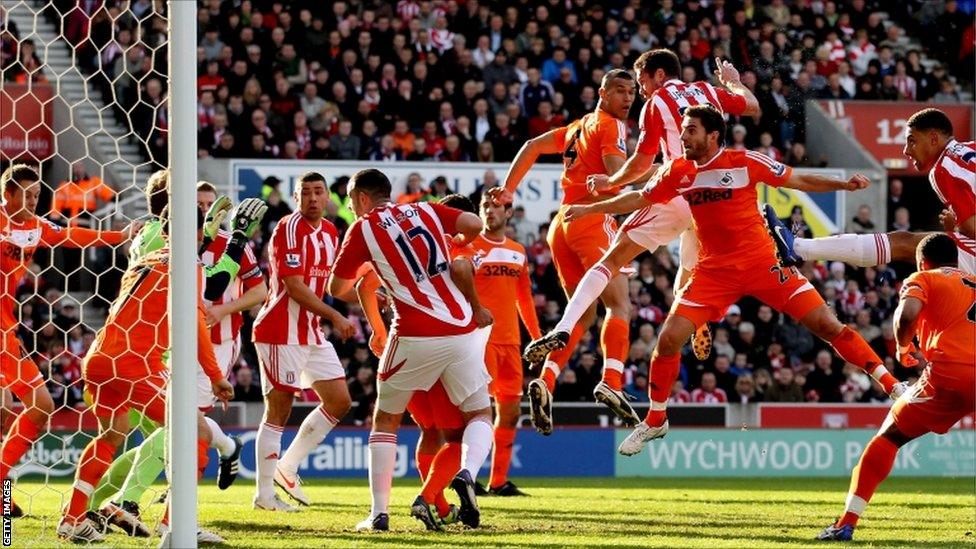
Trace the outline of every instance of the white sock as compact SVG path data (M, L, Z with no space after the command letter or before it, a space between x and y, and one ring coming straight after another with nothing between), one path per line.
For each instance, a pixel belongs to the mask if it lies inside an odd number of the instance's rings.
M338 422L335 418L331 415L321 405L309 413L301 425L297 435L279 461L279 467L290 474L297 472L299 465L312 451L316 449L326 436Z
M221 457L225 457L231 455L234 451L236 446L232 438L224 433L219 425L213 419L205 416L204 418L212 433L212 439L210 447L216 449Z
M859 267L874 266L891 261L891 245L887 234L845 234L828 237L812 239L803 239L799 238L794 241L794 251L806 261L817 260L841 261L848 264Z
M374 517L381 513L388 513L390 495L397 454L397 435L393 433L378 432L374 431L370 435L368 442L369 460L369 482L372 501L371 516Z
M863 513L867 505L867 501L853 493L849 493L846 500L845 512L853 513L859 516Z
M257 495L260 500L275 496L273 480L275 469L278 463L281 446L281 439L283 428L263 422L258 429L256 447L256 473Z
M604 370L611 370L619 372L623 375L624 368L624 364L620 360L607 358L604 362Z
M581 280L567 305L562 317L555 327L555 331L571 332L574 327L590 307L599 297L608 285L610 278L610 273L603 265L597 264L586 273Z
M472 479L476 479L477 475L490 453L493 442L493 427L487 419L475 419L467 424L463 433L461 463L463 469L468 471Z

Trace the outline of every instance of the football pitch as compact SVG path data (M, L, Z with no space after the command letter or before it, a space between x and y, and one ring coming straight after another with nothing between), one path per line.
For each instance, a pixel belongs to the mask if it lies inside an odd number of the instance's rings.
M356 533L353 526L369 512L369 494L365 479L310 481L303 486L315 504L299 513L262 513L251 510L252 483L244 479L222 493L207 479L200 491L200 524L226 538L228 547L403 547L427 545L463 547L583 547L606 546L643 547L754 547L821 545L812 538L841 512L848 479L626 479L534 479L516 478L516 482L532 496L519 498L481 497L482 528L468 531L456 525L443 532L425 532L419 522L409 517L409 506L418 490L417 480L396 480L391 505L391 531L386 533ZM973 547L976 542L976 479L892 478L883 483L855 534L856 544L870 546ZM25 481L18 486L18 502L24 507L28 503L23 491L34 494L30 516L14 521L13 547L47 547L60 545L55 534L58 507L69 486L65 481L50 485ZM156 547L159 538L137 539L115 532L108 536L105 547ZM156 503L144 511L144 518L153 526L163 508Z

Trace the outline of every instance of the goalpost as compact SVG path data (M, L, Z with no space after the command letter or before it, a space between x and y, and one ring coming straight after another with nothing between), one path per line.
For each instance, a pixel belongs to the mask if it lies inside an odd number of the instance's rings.
M170 108L169 161L171 181L170 193L170 292L171 376L168 391L167 417L170 494L170 535L162 541L161 547L196 547L197 522L196 389L197 350L196 318L197 311L196 258L196 230L197 210L195 184L197 177L197 162L196 77L193 63L187 60L196 60L196 2L169 0L169 94Z

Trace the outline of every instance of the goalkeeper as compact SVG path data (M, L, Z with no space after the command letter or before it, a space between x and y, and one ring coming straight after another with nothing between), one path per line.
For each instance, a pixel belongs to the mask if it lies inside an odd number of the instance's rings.
M140 519L139 500L165 468L165 431L133 409L130 413L130 424L138 426L144 437L142 445L131 449L116 459L90 499L89 518L96 519L100 513L105 520L133 536L148 537L151 531ZM225 251L215 264L204 269L206 275L204 298L212 302L222 296L225 290L238 274L242 258L248 252L247 243L268 207L262 200L248 199L240 204L232 221L232 232ZM146 193L151 220L143 227L130 248L130 262L165 246L162 217L167 206L169 174L166 169L153 174L148 181ZM225 197L219 197L213 204L205 217L201 250L205 250L217 236L220 225L231 209L231 202ZM218 481L220 489L228 488L236 478L241 446L238 441L234 441L234 447L229 454L221 454ZM217 425L208 419L211 430Z

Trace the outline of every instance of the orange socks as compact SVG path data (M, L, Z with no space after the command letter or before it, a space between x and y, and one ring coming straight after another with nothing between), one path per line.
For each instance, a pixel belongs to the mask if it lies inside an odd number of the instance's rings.
M603 381L613 389L618 391L622 389L622 374L625 361L629 352L629 324L627 320L617 317L608 317L604 323L601 332L601 345L604 352L605 360L603 375Z
M444 490L449 484L460 468L461 456L461 444L457 442L451 442L444 445L434 457L429 470L429 474L424 481L421 493L425 501L434 503L440 516L446 516L449 511L449 505L444 495Z
M497 488L506 483L511 461L512 452L516 435L516 428L497 426L494 429L494 446L489 487Z
M865 371L880 383L886 393L890 393L897 380L886 369L883 362L863 338L857 332L846 326L842 330L830 343L841 358Z
M867 445L857 465L853 470L845 512L837 523L837 527L847 525L855 526L879 484L886 478L892 469L899 447L886 438L881 436L875 436Z
M40 431L39 427L30 420L26 414L21 413L14 420L0 450L0 479L6 479L10 470L30 448L33 442L37 440Z
M649 396L652 403L645 421L649 425L653 427L661 425L666 419L666 405L671 393L671 389L680 370L680 354L668 356L653 356L650 370Z
M436 455L436 454L421 453L419 445L418 445L415 456L418 470L422 482L426 480L432 463Z
M76 521L84 517L90 497L96 486L111 464L115 454L116 447L103 439L95 438L85 448L81 456L71 497L67 510L66 518Z

